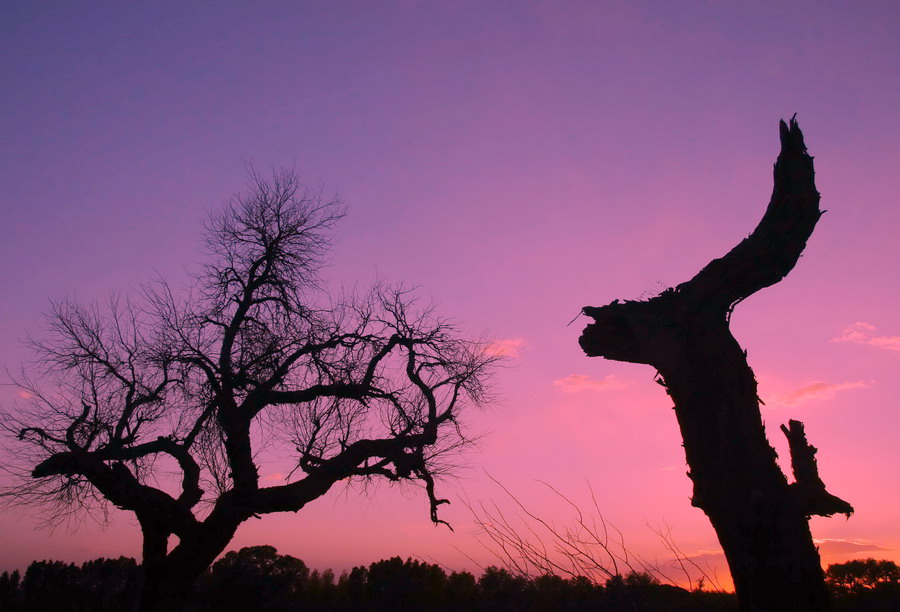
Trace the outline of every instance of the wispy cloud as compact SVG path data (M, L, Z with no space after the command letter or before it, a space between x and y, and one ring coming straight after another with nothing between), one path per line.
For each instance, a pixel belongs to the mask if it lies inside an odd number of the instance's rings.
M856 322L844 330L840 336L832 339L832 342L848 342L873 346L887 350L900 351L900 336L881 336L875 335L877 328L869 323L863 322Z
M502 357L508 357L515 358L520 356L521 350L524 346L525 342L523 338L516 338L512 339L506 339L494 340L488 343L484 350L491 356Z
M851 553L869 551L888 551L893 549L878 545L867 539L824 538L814 538L814 542L818 545L823 552L836 553Z
M626 388L627 384L614 375L609 375L600 380L590 378L589 376L580 374L573 374L554 381L554 386L559 387L564 393L573 393L585 391L601 391Z
M813 381L785 395L774 398L776 403L789 406L794 406L812 400L820 400L831 399L839 392L852 389L865 388L871 385L875 381L852 381L841 383L830 383L823 381Z
M725 560L723 549L701 549L691 553L684 553L684 557L695 561L699 559Z
M267 475L263 479L269 481L284 480L284 474L279 472L275 472Z

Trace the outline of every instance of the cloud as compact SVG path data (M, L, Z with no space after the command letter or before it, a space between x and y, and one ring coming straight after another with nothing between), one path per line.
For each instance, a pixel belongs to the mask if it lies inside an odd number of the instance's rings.
M864 322L856 322L845 329L842 333L842 335L832 339L832 342L854 342L865 343L867 339L876 328L871 324Z
M866 539L823 538L814 538L814 542L818 545L821 551L834 554L841 553L853 553L871 551L889 551L893 549L877 545Z
M719 549L713 549L705 550L701 549L691 553L682 553L685 558L690 560L695 563L703 562L704 564L711 565L723 564L726 563L726 559L723 550Z
M790 393L776 398L776 403L790 406L794 406L807 401L831 399L839 392L850 389L865 388L871 385L875 381L855 381L840 383L830 383L822 381L814 381Z
M865 322L856 322L844 330L840 336L832 339L832 342L849 342L873 346L887 350L900 351L900 336L877 336L873 333L878 329L874 326Z
M497 357L505 357L516 358L520 356L520 352L525 344L524 338L509 339L495 340L489 342L484 349L487 354Z
M279 472L275 472L267 475L263 479L269 481L283 480L284 478L284 474Z
M586 375L578 374L573 374L554 381L553 384L561 389L564 393L574 393L584 391L601 391L626 388L624 387L628 386L614 375L608 375L601 380L593 379Z
M900 337L896 336L892 336L888 337L874 337L869 339L868 344L888 350L900 351Z

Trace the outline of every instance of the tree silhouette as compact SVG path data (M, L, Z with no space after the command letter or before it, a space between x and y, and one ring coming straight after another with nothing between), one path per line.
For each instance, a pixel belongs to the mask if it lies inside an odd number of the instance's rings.
M78 592L79 574L78 567L73 563L67 564L61 561L33 561L26 570L21 583L21 587L23 594L23 602L26 609L50 609L56 602L71 601L73 595Z
M5 610L11 610L18 600L21 576L18 570L15 570L11 573L5 570L0 577L0 609Z
M86 610L108 612L133 609L134 594L137 583L138 567L134 559L123 557L116 559L101 558L85 562L80 567L72 563L67 564L61 561L35 561L29 564L21 581L17 570L12 573L4 572L0 579L0 610L38 612L48 611L61 612L70 610L74 612Z
M375 609L385 609L389 607L397 607L403 610L420 610L433 609L445 599L447 577L440 566L411 559L404 561L397 557L370 564L368 572L368 579L371 586L371 600Z
M137 583L138 567L134 559L125 557L120 557L116 559L101 558L82 563L80 569L80 583L85 603L81 609L88 610L117 610L130 608L134 594L134 589Z
M722 544L741 604L748 610L827 610L830 605L819 558L808 527L809 516L853 512L849 504L827 493L819 477L814 456L816 449L808 443L801 423L793 421L783 430L790 444L795 482L791 486L777 465L775 452L766 438L760 414L756 380L743 351L728 329L734 305L761 289L779 282L795 266L821 214L812 161L794 118L789 125L780 122L781 151L774 169L774 191L769 205L756 230L724 256L709 263L695 277L646 301L615 301L603 307L584 307L583 312L595 321L586 327L579 341L587 355L654 366L659 374L658 380L673 400L693 484L692 504L706 512Z
M229 552L213 564L209 573L203 580L203 590L212 593L212 597L207 598L213 609L239 612L248 610L265 601L269 610L295 610L308 583L310 571L303 561L292 556L279 554L273 545L247 547Z
M889 590L895 595L900 595L900 567L894 562L887 560L876 560L872 558L867 558L829 565L826 572L826 580L836 591L842 594L859 594L880 589Z
M462 610L471 610L475 608L475 604L478 596L477 583L474 575L466 571L458 572L453 571L447 578L446 592L447 594L447 608L453 610L457 609Z
M204 231L209 258L190 291L179 292L160 280L144 290L136 301L111 298L105 308L64 300L53 305L46 337L31 340L36 364L17 381L30 400L4 419L6 427L24 445L16 453L28 468L24 479L5 494L18 502L38 504L54 521L80 510L103 511L108 503L134 513L143 533L141 610L178 610L195 581L228 544L240 524L250 518L275 512L298 511L342 481L378 478L421 483L428 497L432 521L439 523L435 480L465 439L456 420L461 409L485 399L485 382L499 356L482 342L461 339L454 326L417 304L413 293L401 287L377 286L367 295L336 298L325 295L318 273L329 246L330 232L344 211L338 201L327 201L303 188L294 172L282 171L267 180L252 172L250 189L211 217ZM293 452L291 476L276 485L260 476L261 450Z
M322 610L329 609L328 604L336 600L337 590L337 586L334 573L331 569L327 569L321 572L318 570L313 570L310 574L305 586L305 598L313 608Z
M529 582L525 577L514 575L506 569L491 566L485 569L478 583L480 601L485 609L494 610L514 611L527 609L530 597L529 588Z

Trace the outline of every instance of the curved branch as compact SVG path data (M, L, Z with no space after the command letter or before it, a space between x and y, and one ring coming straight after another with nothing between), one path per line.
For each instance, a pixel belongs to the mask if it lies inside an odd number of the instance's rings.
M52 456L35 467L32 473L33 478L82 475L107 499L120 508L133 511L139 515L145 514L153 517L156 522L166 526L172 533L183 534L196 525L196 520L187 507L162 490L140 483L126 466L120 461L108 465L95 453L73 452L62 452Z
M419 433L403 437L359 440L349 445L335 456L321 461L315 468L310 467L308 476L301 480L293 483L260 489L255 492L253 511L260 514L284 511L297 511L307 503L317 498L335 483L343 479L360 474L359 467L370 458L386 458L392 460L405 455L405 449L418 447L428 443L427 436Z
M773 194L765 214L754 231L724 256L711 262L691 279L647 301L615 301L603 307L583 307L583 313L596 321L586 327L578 343L588 355L657 366L685 343L684 329L696 319L710 313L728 314L735 304L763 288L777 283L795 266L820 216L819 195L815 187L813 161L807 152L801 130L793 117L788 124L780 121L781 151L775 165Z
M781 151L774 168L774 186L771 200L761 221L752 233L723 257L712 261L693 278L675 288L696 307L705 302L716 309L729 308L761 289L775 284L785 277L795 266L822 213L819 207L820 196L814 184L813 158L807 153L803 135L794 117L788 123L780 122Z
M310 402L322 397L330 397L361 400L368 396L372 389L365 384L343 383L313 385L305 389L280 391L270 391L263 396L263 401L258 408L260 409L266 405L294 404Z

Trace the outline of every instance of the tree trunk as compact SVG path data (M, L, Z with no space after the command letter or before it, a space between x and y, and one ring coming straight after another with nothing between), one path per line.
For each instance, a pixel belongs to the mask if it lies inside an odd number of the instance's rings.
M198 581L205 571L226 548L241 521L237 520L212 520L219 517L211 517L206 524L200 524L192 536L179 542L172 551L167 552L168 535L154 529L146 523L141 524L144 536L143 557L140 576L140 588L136 608L140 612L178 612L184 609L195 589Z
M137 608L138 612L159 612L168 611L177 612L184 609L189 597L192 593L197 581L202 573L202 569L193 576L182 576L172 577L167 571L157 572L142 567L141 583Z
M784 431L791 443L796 483L790 485L776 463L776 453L767 440L760 414L756 380L743 352L727 326L734 305L756 291L780 281L796 263L820 215L812 163L794 119L789 126L781 122L782 150L775 168L775 187L770 205L756 230L723 258L714 260L692 279L647 301L616 301L604 307L583 309L595 322L586 327L579 343L588 355L655 366L674 404L693 484L692 504L706 512L722 545L742 608L754 611L823 611L831 608L819 557L807 523L811 514L852 513L850 505L827 493L815 467L814 450L806 441L801 424L794 422Z
M759 412L756 381L743 352L723 324L719 329L705 333L690 333L692 341L679 362L660 371L674 401L694 488L692 503L706 513L717 533L729 564L737 593L747 610L828 610L829 604L819 557L813 542L804 510L791 493L786 478L775 462L776 454L767 441Z

